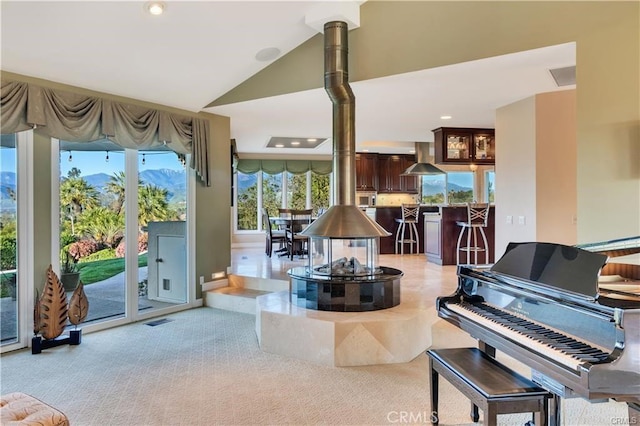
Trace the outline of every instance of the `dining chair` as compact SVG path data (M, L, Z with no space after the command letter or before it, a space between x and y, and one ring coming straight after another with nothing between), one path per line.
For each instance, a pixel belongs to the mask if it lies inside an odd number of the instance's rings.
M292 261L293 259L294 255L303 256L308 253L308 237L298 234L311 223L313 211L312 209L279 209L279 214L281 218L286 218L288 222L285 231L285 238L289 256Z
M273 248L273 243L279 243L279 247L280 249L286 246L286 239L285 230L273 229L270 217L266 208L262 208L262 218L263 228L265 232L266 240L266 244L265 253L270 257L272 256Z

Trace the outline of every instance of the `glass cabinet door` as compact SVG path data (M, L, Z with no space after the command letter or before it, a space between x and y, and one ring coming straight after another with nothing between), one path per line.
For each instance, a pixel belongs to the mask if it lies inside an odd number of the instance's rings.
M459 161L463 162L468 161L471 157L471 133L453 132L449 132L445 134L446 140L446 144L445 161Z
M474 157L479 163L488 162L493 163L495 160L495 138L493 134L485 133L474 133L473 137L474 141Z

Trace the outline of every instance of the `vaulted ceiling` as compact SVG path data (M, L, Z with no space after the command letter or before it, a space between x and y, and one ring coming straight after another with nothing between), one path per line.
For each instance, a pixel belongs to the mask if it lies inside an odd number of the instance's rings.
M212 107L208 105L259 71L317 34L316 30L305 24L305 15L325 2L305 1L220 1L166 2L165 14L150 16L143 2L113 1L1 1L1 70L192 111L205 111L231 117L231 136L235 138L240 153L329 154L332 150L328 141L311 150L266 148L271 137L331 137L331 104L323 89L319 89ZM575 65L575 45L571 43L472 62L352 83L356 99L356 133L358 149L368 148L381 152L407 152L415 141L433 141L431 129L442 126L493 127L495 108L538 93L559 90L548 70L554 68ZM256 59L257 53L270 48L279 48L279 56L265 61ZM439 117L446 114L454 117L442 122Z

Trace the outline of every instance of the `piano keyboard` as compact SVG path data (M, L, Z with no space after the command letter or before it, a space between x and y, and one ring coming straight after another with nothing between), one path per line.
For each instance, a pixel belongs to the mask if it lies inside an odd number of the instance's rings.
M511 314L486 304L473 304L463 302L455 304L447 303L446 307L468 319L497 332L505 337L524 345L547 357L559 362L576 371L579 365L587 362L593 364L607 361L609 354L587 344L525 319ZM500 330L496 330L497 324Z

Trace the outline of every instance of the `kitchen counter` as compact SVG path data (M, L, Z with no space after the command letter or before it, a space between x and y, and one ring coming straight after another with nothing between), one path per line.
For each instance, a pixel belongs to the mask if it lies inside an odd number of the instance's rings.
M434 263L441 265L456 265L456 246L461 227L456 224L457 221L467 221L467 206L441 206L438 213L429 212L421 213L423 218L420 222L422 223L423 249L428 261ZM494 263L495 229L495 207L491 206L489 212L488 225L485 231L489 247L489 263ZM479 262L484 262L484 253L479 253ZM465 258L463 253L461 260Z
M395 234L399 225L395 221L396 218L402 218L401 206L375 206L375 221L393 235L380 238L380 254L395 254ZM441 209L437 206L429 206L425 205L420 207L419 214L420 219L424 213L437 213ZM423 221L419 219L417 225L419 238L422 239L423 233ZM421 240L418 246L419 253L424 253L424 245ZM405 247L405 253L407 253L406 249Z

